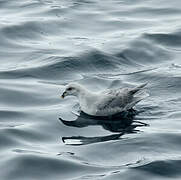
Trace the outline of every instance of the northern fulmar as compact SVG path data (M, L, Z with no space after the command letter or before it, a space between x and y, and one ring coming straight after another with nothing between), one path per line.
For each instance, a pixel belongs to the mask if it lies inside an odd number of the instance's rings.
M86 88L84 86L77 83L71 83L66 86L66 88L61 97L63 98L67 96L74 96L78 98L80 106L81 111L89 115L96 116L109 116L120 113L124 111L127 111L132 108L139 102L148 95L148 94L141 90L147 85L147 83L137 86L133 88L126 88L110 89L100 92L92 92Z

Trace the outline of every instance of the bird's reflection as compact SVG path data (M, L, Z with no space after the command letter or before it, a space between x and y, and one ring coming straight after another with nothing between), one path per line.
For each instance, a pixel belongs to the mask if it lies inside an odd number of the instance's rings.
M60 120L64 125L74 127L81 128L89 126L99 125L103 127L104 129L114 133L114 134L106 136L92 137L76 136L66 137L62 137L62 141L67 144L72 145L82 145L100 142L114 140L118 139L123 135L126 133L134 133L138 131L139 130L135 130L136 127L145 126L149 125L138 121L134 121L135 116L138 112L133 109L131 109L131 110L111 116L107 117L97 117L88 115L82 112L81 111L79 115L76 115L77 119L73 121L68 121L64 120L61 118L59 118Z

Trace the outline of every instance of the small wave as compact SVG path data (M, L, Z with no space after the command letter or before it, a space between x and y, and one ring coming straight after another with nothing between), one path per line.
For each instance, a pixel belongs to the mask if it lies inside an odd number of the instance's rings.
M179 32L175 32L177 33L161 33L149 34L145 34L145 37L154 41L160 44L173 47L180 47L181 45L181 33Z
M163 161L154 161L150 163L137 167L133 168L139 171L143 171L147 173L149 173L153 175L157 175L167 178L173 178L180 177L181 175L181 173L179 169L180 169L181 165L181 160L167 160Z

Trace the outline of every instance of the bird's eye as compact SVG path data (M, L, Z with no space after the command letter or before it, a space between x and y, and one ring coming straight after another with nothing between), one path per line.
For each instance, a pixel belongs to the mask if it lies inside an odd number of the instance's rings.
M66 90L70 91L74 88L69 88Z

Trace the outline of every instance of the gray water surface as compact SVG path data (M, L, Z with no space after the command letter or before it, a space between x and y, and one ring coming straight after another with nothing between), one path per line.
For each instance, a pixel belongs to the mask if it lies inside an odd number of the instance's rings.
M172 1L166 0L108 0L104 1L90 0L0 0L0 117L0 179L5 180L66 180L70 179L77 180L89 179L94 180L156 180L181 179L181 90L181 0ZM64 85L70 82L77 82L82 84L93 91L101 91L109 88L126 87L132 87L148 81L148 91L150 96L136 106L137 113L130 121L140 121L149 125L137 124L123 132L124 127L120 121L111 122L99 119L92 119L83 115L77 116L71 111L76 111L77 100L73 98L59 99L64 89Z

